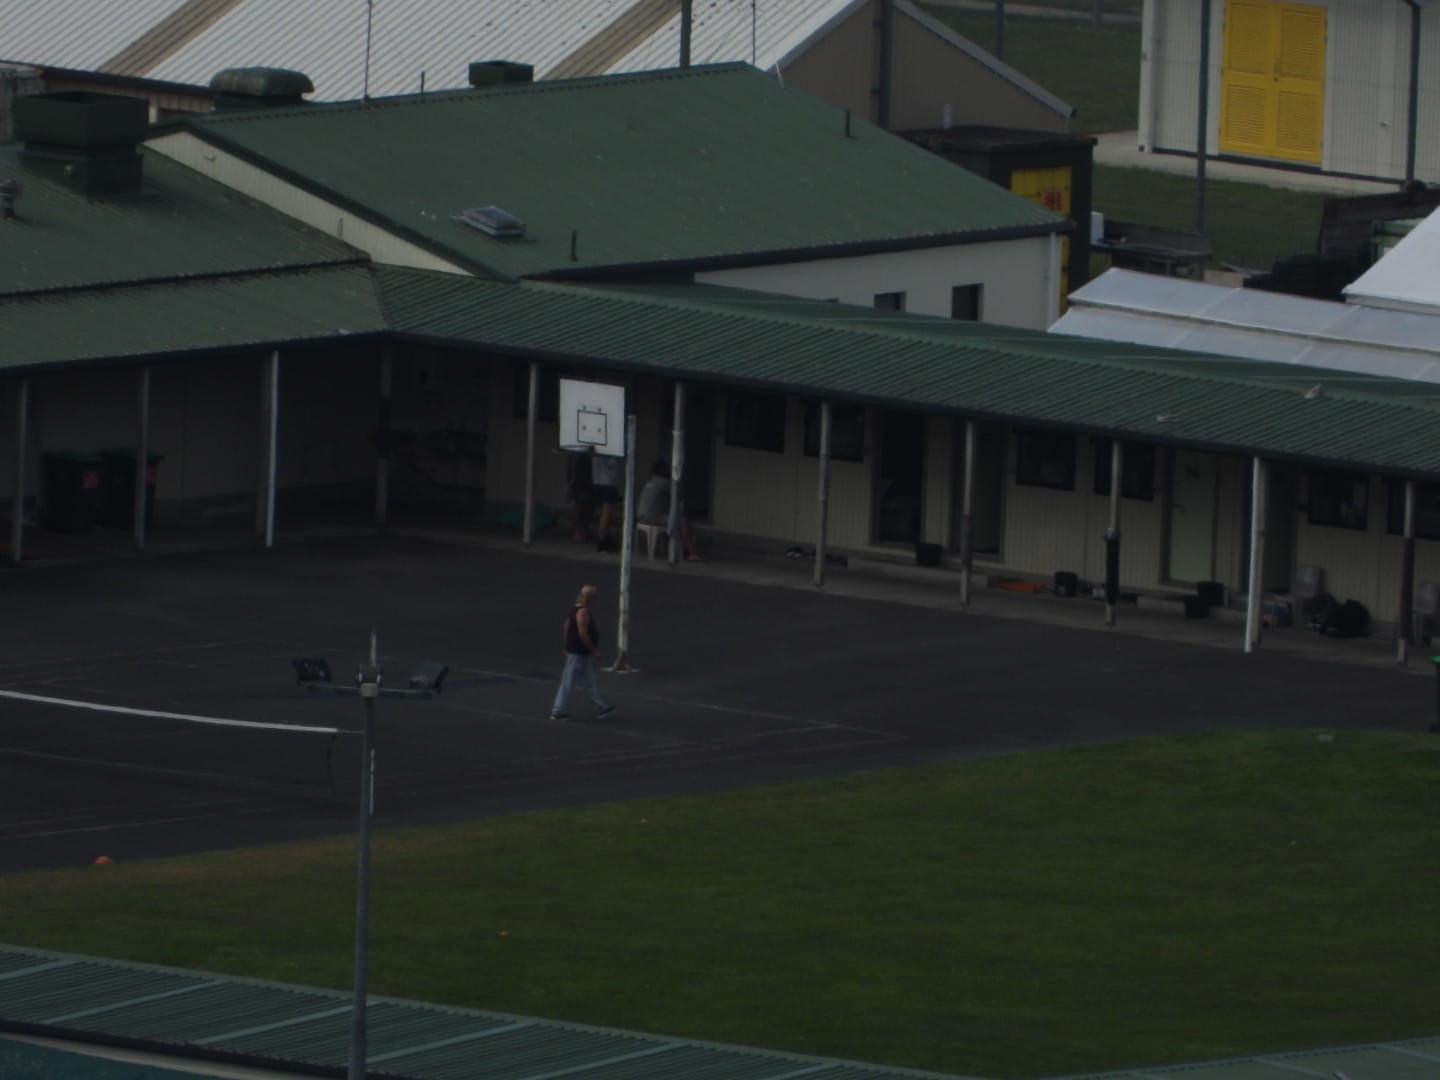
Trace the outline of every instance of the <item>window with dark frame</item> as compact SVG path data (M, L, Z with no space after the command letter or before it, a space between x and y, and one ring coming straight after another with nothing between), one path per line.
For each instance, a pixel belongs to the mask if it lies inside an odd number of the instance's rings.
M902 291L875 294L873 305L876 309L902 312L906 310L906 293Z
M1124 443L1122 450L1121 497L1143 501L1153 501L1155 494L1155 448L1152 444ZM1108 497L1111 492L1111 453L1112 441L1107 439L1094 439L1094 494Z
M726 408L725 441L730 446L780 453L784 452L786 401L782 396L735 392L728 395Z
M559 403L558 394L561 372L557 369L542 365L540 369L537 420L544 422L558 422ZM516 419L527 419L529 412L529 364L518 361L512 368L513 381L513 414Z
M1310 524L1337 527L1361 531L1366 530L1369 478L1366 474L1343 470L1313 468L1308 472L1309 494L1307 502L1307 519Z
M1420 539L1440 540L1440 483L1416 483L1414 518L1415 536ZM1387 484L1387 530L1390 534L1404 536L1404 504L1405 482L1401 480L1389 480Z
M951 308L951 318L963 321L977 321L981 320L983 284L969 284L952 287Z
M834 460L856 462L863 462L865 446L865 410L863 406L831 404L830 456ZM820 448L820 403L808 403L805 408L804 455L810 457L818 457Z
M1042 487L1060 490L1073 491L1075 487L1076 438L1073 434L1023 428L1017 434L1016 482L1021 485Z

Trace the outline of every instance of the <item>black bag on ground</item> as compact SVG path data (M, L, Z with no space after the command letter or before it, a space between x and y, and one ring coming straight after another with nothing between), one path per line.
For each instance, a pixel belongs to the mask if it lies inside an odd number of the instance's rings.
M1320 632L1323 636L1338 638L1355 638L1365 634L1369 626L1369 617L1367 609L1357 601L1347 599L1344 603L1332 608L1321 627Z

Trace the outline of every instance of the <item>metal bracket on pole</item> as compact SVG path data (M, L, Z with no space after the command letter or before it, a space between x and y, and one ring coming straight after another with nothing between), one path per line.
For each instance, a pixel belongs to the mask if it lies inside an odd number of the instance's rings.
M626 417L625 482L623 502L623 529L621 546L620 589L616 660L607 670L616 673L633 673L637 670L630 665L628 657L630 582L635 526L636 418L633 414Z

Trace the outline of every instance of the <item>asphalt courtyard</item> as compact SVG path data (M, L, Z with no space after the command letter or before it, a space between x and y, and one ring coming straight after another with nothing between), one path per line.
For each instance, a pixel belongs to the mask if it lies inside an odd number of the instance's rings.
M1071 744L1222 727L1422 728L1435 708L1432 681L1382 666L1328 663L1281 651L1256 653L907 603L745 583L701 568L638 564L633 583L631 654L637 673L600 676L617 715L595 722L583 701L573 701L574 722L553 722L547 716L560 666L560 626L579 584L592 579L601 587L600 623L614 655L616 562L582 562L510 546L467 546L421 538L371 535L250 548L29 567L0 575L6 613L0 691L130 708L277 724L344 727L345 737L248 732L3 697L0 707L0 872L228 848L353 830L363 707L358 698L309 694L297 685L289 660L302 654L327 657L338 680L351 679L375 626L388 686L402 685L425 660L450 665L445 692L429 700L382 699L377 706L377 828L653 795L684 793Z

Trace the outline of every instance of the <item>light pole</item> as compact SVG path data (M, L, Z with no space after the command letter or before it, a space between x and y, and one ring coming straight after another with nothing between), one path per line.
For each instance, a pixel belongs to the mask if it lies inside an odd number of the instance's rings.
M356 912L354 942L354 982L348 1080L366 1080L367 1037L366 1018L368 971L368 934L371 870L371 838L374 813L376 702L379 697L431 698L441 692L449 666L427 661L410 677L408 687L382 688L383 671L378 661L378 635L371 627L368 656L359 664L355 686L333 682L329 663L322 657L296 657L291 660L298 683L313 693L360 696L364 704L357 846Z
M374 757L375 703L380 691L382 671L378 664L376 631L371 628L368 661L361 664L357 673L358 692L363 701L365 716L362 737L362 753L358 834L358 852L354 954L354 988L348 1080L366 1080L367 1038L366 1019L368 970L368 931L371 867L371 837L374 806Z

